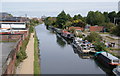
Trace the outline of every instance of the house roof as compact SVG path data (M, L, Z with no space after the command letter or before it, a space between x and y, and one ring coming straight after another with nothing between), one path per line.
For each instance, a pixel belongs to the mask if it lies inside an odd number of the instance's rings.
M72 34L70 32L64 30L61 32L68 34Z
M99 31L97 32L103 31L104 27L102 26L90 26L90 31L96 32Z
M0 21L4 22L4 21L17 22L25 22L27 19L28 21L28 19L21 17L2 17L1 19L0 17Z
M81 27L69 27L69 31L71 29L79 30L83 31L85 29Z

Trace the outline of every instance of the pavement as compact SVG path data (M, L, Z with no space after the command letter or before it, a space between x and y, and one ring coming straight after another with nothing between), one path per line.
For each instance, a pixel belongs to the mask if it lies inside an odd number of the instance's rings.
M34 74L34 38L33 37L34 33L31 33L30 39L26 49L26 52L28 57L18 66L16 70L16 74Z

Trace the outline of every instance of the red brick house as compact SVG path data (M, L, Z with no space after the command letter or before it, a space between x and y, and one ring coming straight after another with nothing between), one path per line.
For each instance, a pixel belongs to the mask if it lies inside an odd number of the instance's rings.
M104 31L104 27L102 26L90 26L90 32L103 32Z

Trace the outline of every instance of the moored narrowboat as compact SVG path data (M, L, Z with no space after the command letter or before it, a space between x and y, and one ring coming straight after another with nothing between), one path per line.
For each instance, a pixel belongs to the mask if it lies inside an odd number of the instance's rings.
M100 51L102 52L96 52L96 55L95 53L96 58L100 60L102 62L110 66L117 67L115 66L120 65L120 59L116 57L111 54L104 51Z
M67 31L63 30L61 34L62 37L63 35L63 37L68 39L73 40L74 36L73 34Z

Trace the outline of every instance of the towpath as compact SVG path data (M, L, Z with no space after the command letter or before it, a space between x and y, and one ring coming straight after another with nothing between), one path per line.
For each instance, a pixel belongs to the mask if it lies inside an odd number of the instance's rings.
M16 71L16 74L34 74L34 36L33 38L34 33L31 33L30 39L26 49L27 56L28 56L18 67Z

